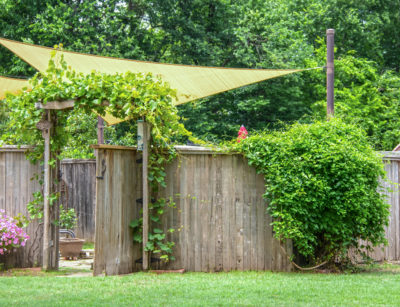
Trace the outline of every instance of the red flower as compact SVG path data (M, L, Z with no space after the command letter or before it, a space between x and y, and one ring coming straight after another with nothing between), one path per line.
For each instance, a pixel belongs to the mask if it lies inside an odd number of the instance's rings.
M238 132L238 136L237 141L239 144L243 139L247 138L248 134L248 133L245 127L243 126L245 125L242 125L239 130Z

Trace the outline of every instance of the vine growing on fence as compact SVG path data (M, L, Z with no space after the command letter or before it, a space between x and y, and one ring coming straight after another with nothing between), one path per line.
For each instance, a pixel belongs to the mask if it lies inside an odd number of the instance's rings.
M175 152L173 146L174 140L180 137L190 137L190 134L179 121L177 110L171 100L177 95L171 88L158 77L149 74L127 72L123 74L106 74L94 71L87 75L76 72L69 67L63 57L54 50L47 70L43 73L38 73L30 80L32 91L24 90L21 94L15 95L9 94L6 99L8 105L11 110L8 131L2 138L3 142L17 144L29 144L34 145L28 156L33 163L42 159L43 155L44 143L41 133L36 127L37 123L45 116L45 110L35 108L35 103L40 102L44 104L51 101L61 101L71 99L75 100L74 109L88 114L94 112L102 116L107 112L118 118L136 120L145 118L151 127L152 143L150 147L149 166L149 179L153 194L157 192L159 186L165 186L165 177L164 166L174 158ZM71 137L66 128L67 122L70 112L66 111L54 110L53 114L56 119L51 140L51 152L58 156L67 145ZM172 251L173 242L166 242L164 233L159 227L155 227L149 237L149 242L146 248L153 253L160 253L165 260ZM154 223L158 223L166 205L173 206L173 203L161 197L150 205L150 218ZM38 192L34 201L30 203L29 208L32 215L40 218L43 205L42 195ZM136 220L131 225L135 232L135 240L140 242L138 235L141 231L142 220ZM60 195L51 195L51 203L55 203ZM56 160L51 160L49 164L54 167Z
M364 246L359 241L369 242L367 249L386 242L384 226L388 224L389 208L380 179L385 177L382 159L370 146L365 132L353 125L346 124L336 118L328 122L317 122L313 124L295 124L283 132L263 133L252 136L240 142L235 148L244 153L250 162L265 178L266 191L264 196L268 201L268 211L273 218L272 226L277 239L284 241L291 239L298 252L306 258L309 264L324 263L331 263L338 260L346 261L349 249L354 248L360 252Z

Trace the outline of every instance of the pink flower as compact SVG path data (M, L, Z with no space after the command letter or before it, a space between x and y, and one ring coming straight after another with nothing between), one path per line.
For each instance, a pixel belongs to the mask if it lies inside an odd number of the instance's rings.
M4 214L4 210L0 209L0 255L4 254L15 247L21 246L25 246L26 241L29 237L22 228L16 225L16 221L12 218Z
M237 141L239 144L243 139L247 138L248 134L248 133L245 127L242 125L239 130L238 132L238 136Z

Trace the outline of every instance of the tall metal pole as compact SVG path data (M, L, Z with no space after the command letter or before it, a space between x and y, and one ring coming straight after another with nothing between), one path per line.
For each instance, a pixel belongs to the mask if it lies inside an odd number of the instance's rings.
M328 120L332 117L334 116L334 38L335 30L333 29L327 29L326 33L327 37L327 93L327 118Z

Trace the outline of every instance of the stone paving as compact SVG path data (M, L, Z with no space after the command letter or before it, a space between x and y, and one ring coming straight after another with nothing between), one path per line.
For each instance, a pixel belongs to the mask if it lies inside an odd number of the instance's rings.
M86 277L93 276L92 267L93 263L93 259L91 258L87 259L67 260L66 260L62 257L60 257L59 263L59 267L60 269L65 268L71 268L77 271L64 276L62 277ZM80 273L79 270L83 270ZM87 271L90 270L90 272Z

